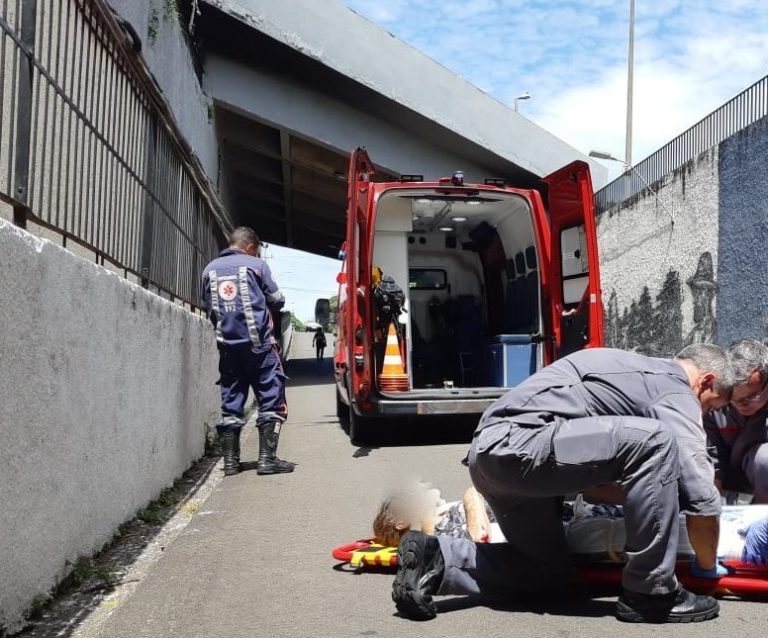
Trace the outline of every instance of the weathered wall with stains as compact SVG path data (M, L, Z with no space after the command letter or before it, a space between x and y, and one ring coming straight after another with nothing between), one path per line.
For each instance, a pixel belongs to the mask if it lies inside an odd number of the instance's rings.
M738 338L768 336L766 313L768 285L765 250L768 228L768 188L764 164L768 155L768 119L764 119L702 154L651 187L656 193L647 191L597 215L607 345L660 356L671 356L690 343L713 342L725 345Z
M17 622L36 595L44 594L62 578L79 556L92 554L110 540L117 527L174 482L204 451L206 428L218 417L217 356L214 334L206 320L46 240L34 236L0 219L0 360L2 367L0 374L0 524L0 632Z

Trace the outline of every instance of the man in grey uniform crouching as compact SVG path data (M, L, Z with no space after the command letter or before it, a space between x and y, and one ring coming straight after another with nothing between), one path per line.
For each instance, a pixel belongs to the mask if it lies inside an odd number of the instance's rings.
M659 359L614 349L591 349L574 353L542 369L488 407L474 435L467 459L473 484L490 504L508 543L479 545L466 540L407 532L398 548L398 571L393 586L393 599L402 615L419 621L435 617L434 595L475 594L487 595L560 589L568 585L570 562L561 516L562 496L605 485L618 486L623 493L628 555L615 616L620 620L632 622L686 622L713 619L720 609L715 598L694 595L681 587L674 574L680 510L686 513L689 538L696 555L691 568L696 575L714 578L726 572L716 561L721 499L714 482L714 470L706 448L701 412L726 406L732 392L733 376L728 355L716 345L700 344L685 348L675 359Z

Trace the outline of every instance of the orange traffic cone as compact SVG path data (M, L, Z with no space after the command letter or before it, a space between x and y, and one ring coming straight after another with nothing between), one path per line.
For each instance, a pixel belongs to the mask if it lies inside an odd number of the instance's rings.
M383 365L381 372L378 377L378 384L380 389L384 391L405 391L409 390L409 383L408 376L405 371L398 342L398 338L394 323L391 323L389 327Z

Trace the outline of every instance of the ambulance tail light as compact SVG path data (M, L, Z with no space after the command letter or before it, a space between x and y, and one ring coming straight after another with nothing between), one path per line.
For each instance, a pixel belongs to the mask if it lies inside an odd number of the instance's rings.
M360 382L358 386L358 393L359 397L363 397L367 396L371 388L369 382ZM357 403L358 406L361 411L368 412L372 411L373 405L371 401L362 399L359 399Z

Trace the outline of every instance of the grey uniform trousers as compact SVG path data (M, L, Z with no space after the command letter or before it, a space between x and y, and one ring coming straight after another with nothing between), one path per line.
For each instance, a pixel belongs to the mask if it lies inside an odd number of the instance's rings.
M477 544L461 539L438 537L446 566L438 594L474 594L495 595L518 591L539 591L567 585L571 564L561 516L562 496L608 482L618 482L625 490L624 508L627 536L627 562L623 574L623 587L629 591L651 594L665 594L678 588L674 570L678 537L678 448L676 439L657 420L635 417L603 416L557 421L542 427L527 427L506 420L487 426L474 439L468 458L472 481L494 512L508 543Z

